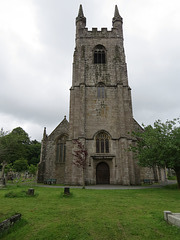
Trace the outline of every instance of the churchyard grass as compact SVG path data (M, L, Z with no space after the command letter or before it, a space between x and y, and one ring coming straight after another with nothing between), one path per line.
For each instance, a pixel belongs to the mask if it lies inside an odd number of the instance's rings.
M63 195L63 189L59 188L50 188L34 187L35 191L35 197L27 197L21 193L28 190L28 186L16 186L14 185L0 190L0 221L16 213L22 213L22 219L17 223L7 232L0 235L0 239L12 240L16 239L27 240L53 240L57 239L64 240L117 240L121 239L126 240L149 240L153 239L174 240L180 240L180 228L169 225L163 220L163 211L168 210L175 212L180 212L180 191L175 188L150 189L130 190L99 190L77 189L70 189L72 195L65 197ZM8 192L13 192L16 197L8 197Z

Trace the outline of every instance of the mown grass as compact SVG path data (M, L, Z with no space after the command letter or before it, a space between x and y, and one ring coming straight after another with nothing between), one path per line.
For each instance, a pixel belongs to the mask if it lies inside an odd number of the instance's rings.
M68 198L63 196L63 189L57 188L47 188L35 187L36 197L31 197L22 196L22 192L27 190L28 186L10 186L5 189L0 191L0 217L1 221L5 217L17 212L22 214L22 219L7 232L0 235L1 239L12 240L10 239L33 240L65 239L72 240L117 240L121 239L126 240L149 240L153 239L174 240L180 240L180 229L174 226L168 225L163 218L163 211L168 210L175 212L180 212L180 191L175 188L151 189L129 190L98 190L76 189L71 189L71 194ZM12 198L4 197L8 192L15 192L16 197Z

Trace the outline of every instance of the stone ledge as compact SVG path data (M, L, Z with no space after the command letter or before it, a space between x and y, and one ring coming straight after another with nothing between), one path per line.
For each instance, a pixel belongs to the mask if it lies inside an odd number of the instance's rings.
M95 160L111 160L116 156L111 154L105 153L102 153L98 154L94 154L90 156Z
M164 211L164 220L173 225L180 227L180 213L173 213L170 211Z

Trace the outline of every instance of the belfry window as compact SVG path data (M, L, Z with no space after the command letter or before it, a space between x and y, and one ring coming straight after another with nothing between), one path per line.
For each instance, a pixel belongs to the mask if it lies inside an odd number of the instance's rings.
M58 139L56 149L56 160L57 162L61 162L61 163L65 162L66 156L66 143L67 137L68 136L64 135Z
M104 132L100 132L96 137L96 153L109 153L109 138L108 134Z
M101 45L97 45L94 50L94 64L104 64L106 63L106 59L105 48Z

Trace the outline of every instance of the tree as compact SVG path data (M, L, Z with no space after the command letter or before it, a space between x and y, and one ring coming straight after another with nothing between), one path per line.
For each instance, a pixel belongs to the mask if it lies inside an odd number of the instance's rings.
M28 169L28 163L26 159L22 158L20 159L15 161L13 165L14 170L17 172L22 172Z
M13 164L11 163L10 163L6 165L5 169L5 173L8 174L10 172L14 172Z
M27 160L29 165L33 164L34 165L36 166L39 161L40 155L41 144L37 141L36 140L30 141L30 139L28 135L21 127L17 127L10 132L6 132L5 133L3 129L0 130L0 168L2 164L2 169L0 179L1 177L1 182L4 182L4 176L5 166L6 168L6 172L7 172L10 166L16 167L16 171L20 171L28 169L27 168L27 164L21 159Z
M0 137L0 146L1 152L3 152L2 156L1 161L6 161L6 163L13 163L14 161L23 157L23 158L27 158L27 146L29 145L30 141L28 135L22 128L19 127L14 129L13 128L12 132L5 134Z
M28 164L30 165L32 164L36 166L39 163L40 159L41 143L35 140L31 141L30 140L30 144L27 147L27 156Z
M14 161L15 161L22 158L26 158L27 154L27 147L30 142L28 135L22 128L19 127L14 129L13 128L12 132L4 132L2 128L1 130L0 133L0 163L2 166L2 170L1 177L3 182L5 182L4 174L5 168L7 164L12 163L13 165Z
M30 143L30 139L28 135L21 127L16 127L18 128L13 129L11 133L9 134L9 138L11 138L10 144L11 143L10 150L9 159L10 157L9 161L12 163L17 160L23 158L27 159L28 153L28 147Z
M164 124L159 120L155 122L153 128L151 125L144 127L144 131L138 132L133 133L137 140L135 145L131 146L130 149L136 153L138 160L140 165L146 167L152 167L152 168L156 166L161 167L165 167L173 169L175 171L177 178L178 186L180 189L180 128L179 123L180 123L179 119L175 119L170 121L168 119Z
M5 157L6 153L8 150L6 135L8 134L8 132L4 132L3 128L1 128L0 135L0 165L2 166L0 178L0 186L5 186L5 178L4 176L5 168L7 164L6 158Z
M73 162L77 167L82 169L82 173L83 187L84 190L85 186L85 174L86 162L88 154L87 150L84 145L80 140L74 140L74 144L76 144L76 146L77 150L74 150L73 155L75 158Z
M32 164L29 166L28 165L28 170L30 174L35 175L37 171L37 166L36 166Z

